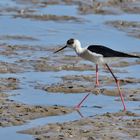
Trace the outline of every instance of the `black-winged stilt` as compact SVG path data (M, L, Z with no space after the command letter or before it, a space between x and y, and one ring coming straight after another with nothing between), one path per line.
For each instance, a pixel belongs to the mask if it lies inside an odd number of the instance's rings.
M120 89L119 81L114 74L107 63L109 58L120 57L136 58L140 58L140 56L129 54L113 50L107 47L100 45L91 45L87 47L83 48L82 49L81 44L79 40L75 39L69 39L66 44L65 46L54 52L55 53L56 53L62 50L67 47L74 49L78 56L82 57L82 58L95 63L96 65L96 86L99 86L98 75L98 65L100 64L105 65L110 72L113 77L115 80L119 93L123 106L123 110L125 111L126 110L126 106L125 105L123 96ZM78 109L79 109L81 105L84 101L90 94L89 92L76 107Z

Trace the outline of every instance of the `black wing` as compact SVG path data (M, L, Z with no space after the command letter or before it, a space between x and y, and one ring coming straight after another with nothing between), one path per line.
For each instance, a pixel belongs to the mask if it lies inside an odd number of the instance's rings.
M140 58L140 56L133 55L121 52L117 51L114 50L104 46L100 45L90 45L87 49L90 51L98 54L102 54L104 58L105 57L129 57Z

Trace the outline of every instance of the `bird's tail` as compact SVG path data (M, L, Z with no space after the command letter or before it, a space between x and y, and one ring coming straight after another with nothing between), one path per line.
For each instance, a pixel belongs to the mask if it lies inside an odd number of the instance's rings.
M140 58L140 56L135 54L129 54L121 52L117 52L116 50L116 56L118 57L122 57L135 58Z
M135 54L125 54L124 57L136 58L140 58L140 56L139 56Z

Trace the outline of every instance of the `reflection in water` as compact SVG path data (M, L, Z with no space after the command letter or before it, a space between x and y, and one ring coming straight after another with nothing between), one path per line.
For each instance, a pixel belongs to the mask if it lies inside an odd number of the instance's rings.
M76 110L76 111L80 116L82 118L85 116L79 111L81 110Z

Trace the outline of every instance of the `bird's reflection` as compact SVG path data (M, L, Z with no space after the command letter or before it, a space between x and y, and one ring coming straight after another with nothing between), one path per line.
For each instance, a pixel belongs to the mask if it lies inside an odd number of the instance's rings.
M81 113L79 109L75 110L82 119L84 116L82 113L82 111Z

